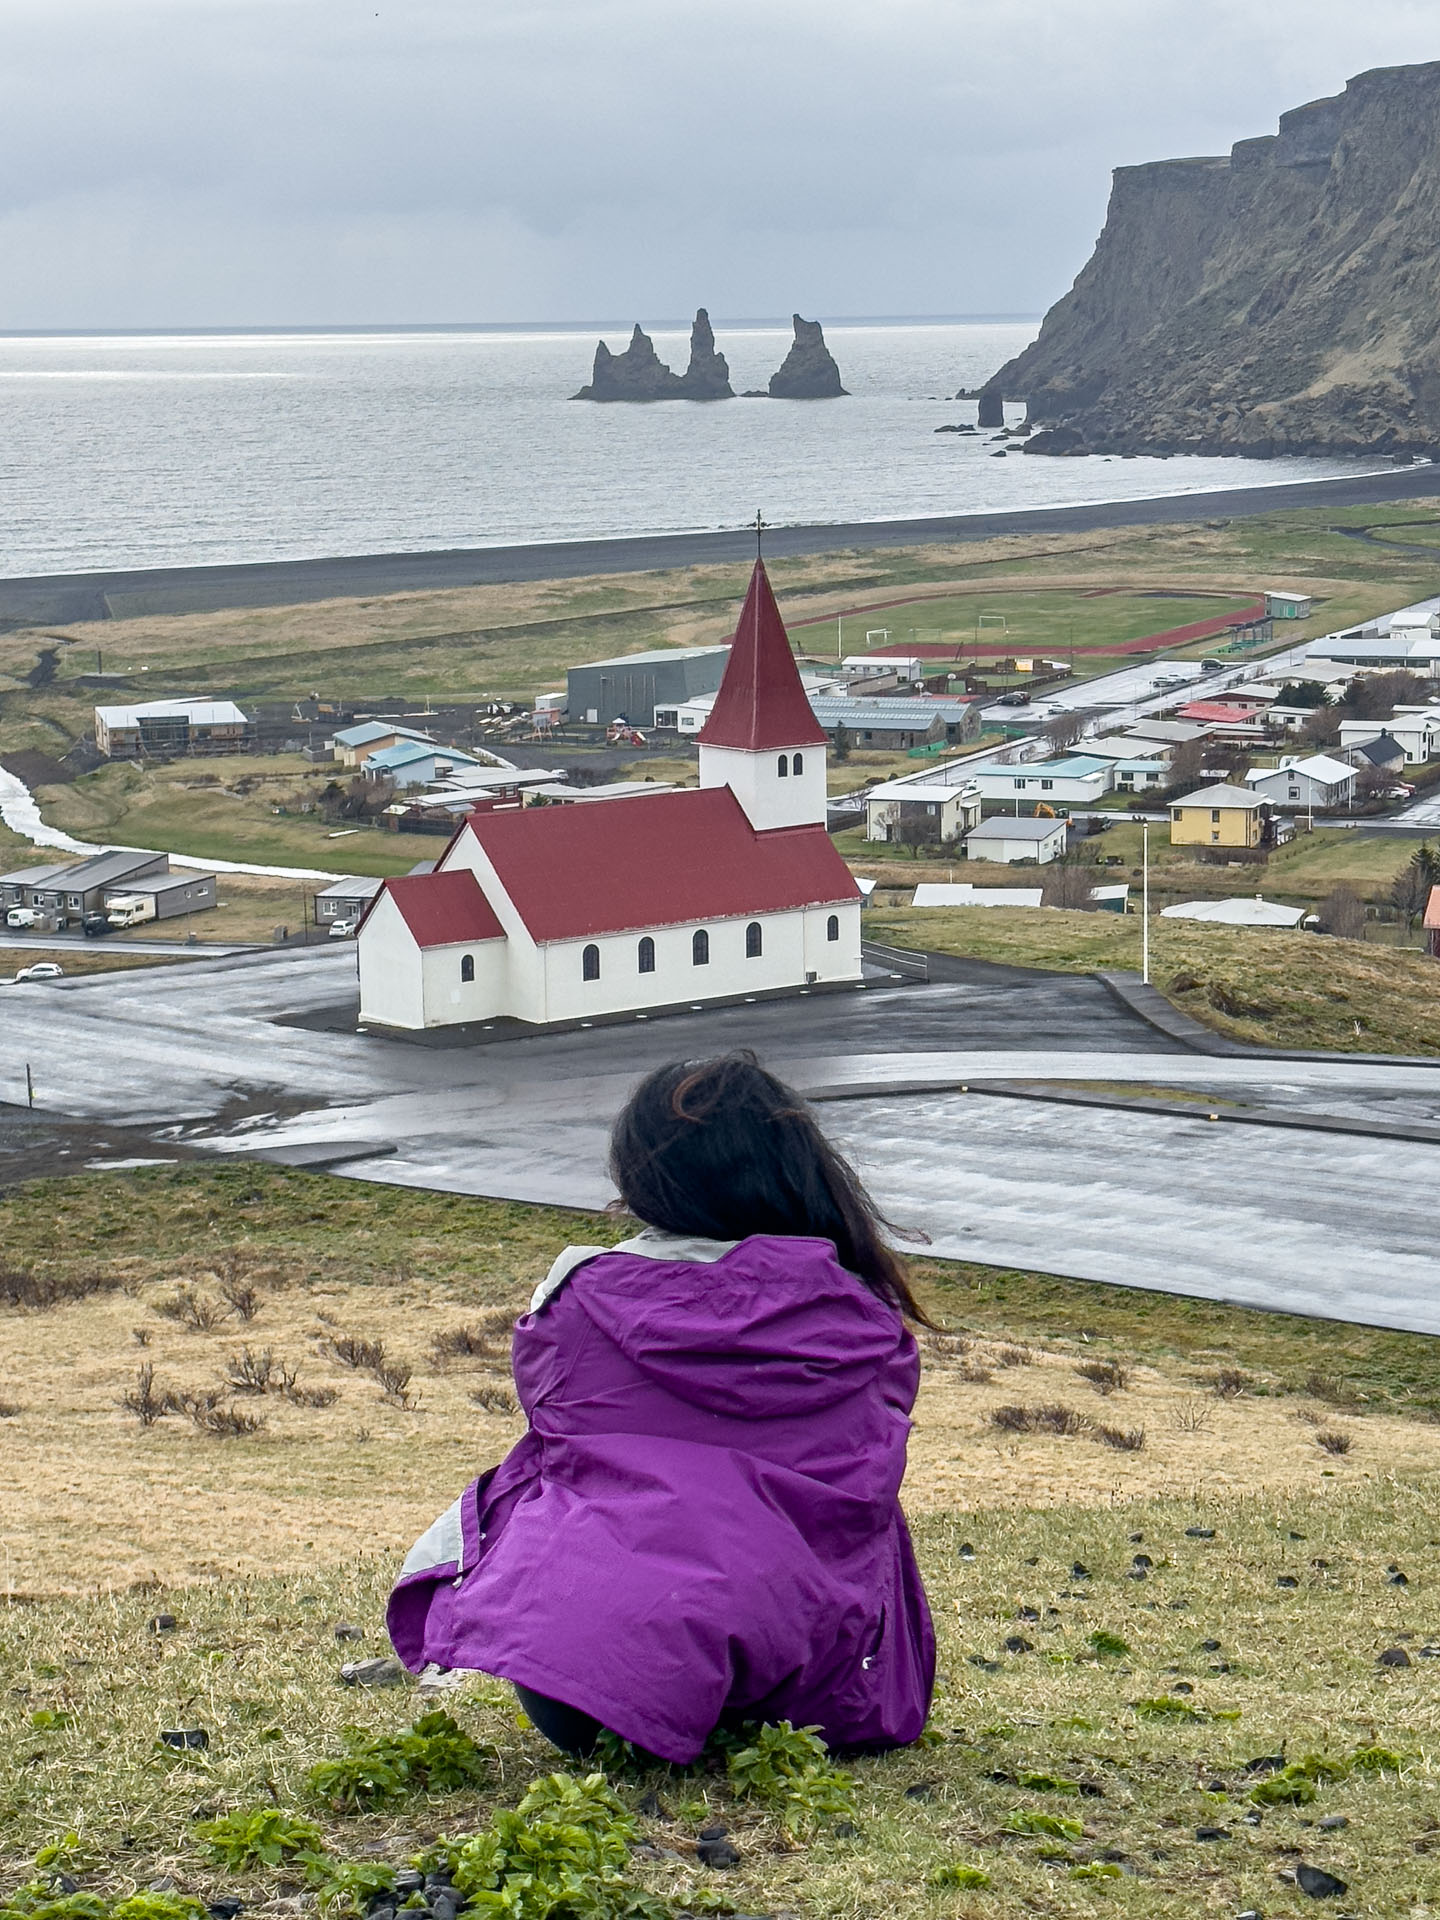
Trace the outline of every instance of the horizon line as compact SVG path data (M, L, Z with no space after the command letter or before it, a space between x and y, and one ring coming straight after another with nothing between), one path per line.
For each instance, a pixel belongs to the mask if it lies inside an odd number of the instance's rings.
M559 321L549 320L410 322L257 323L0 327L0 339L206 336L217 337L275 334L324 335L328 334L556 332L560 333L626 330L639 323L633 320L583 318ZM821 315L822 326L924 326L1034 323L1044 318L1040 312L983 312L952 314ZM789 328L791 316L759 316L727 317L711 325L732 328ZM692 325L693 317L657 319L646 324L645 331L685 331Z

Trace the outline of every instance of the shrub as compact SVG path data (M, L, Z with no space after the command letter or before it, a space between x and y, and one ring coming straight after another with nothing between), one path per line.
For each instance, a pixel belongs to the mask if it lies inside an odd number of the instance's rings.
M518 1411L518 1404L512 1393L502 1385L488 1385L474 1389L469 1396L470 1401L485 1412L504 1415L511 1415Z
M122 1395L118 1405L135 1414L144 1428L150 1428L171 1409L168 1396L155 1391L155 1369L152 1363L146 1361L137 1371L135 1384Z
M364 1339L358 1336L345 1334L337 1336L325 1344L325 1350L342 1364L358 1370L374 1371L383 1365L385 1360L385 1348L383 1342Z
M5 1264L0 1266L0 1305L21 1311L45 1311L89 1297L95 1293L113 1291L118 1288L118 1281L95 1274L62 1277L37 1273Z
M447 1713L433 1711L393 1735L373 1735L357 1727L344 1728L345 1756L316 1765L309 1774L309 1788L339 1812L371 1811L424 1791L449 1792L482 1783L489 1775L487 1756Z
M1351 1450L1352 1436L1340 1430L1320 1430L1315 1435L1317 1444L1330 1455L1343 1456Z
M154 1310L158 1315L174 1320L194 1331L210 1331L229 1314L229 1307L214 1299L201 1294L192 1287L182 1286L171 1296L155 1305Z
M245 1346L240 1352L229 1357L226 1364L227 1376L232 1390L244 1394L261 1395L272 1392L289 1394L295 1387L298 1372L281 1361L277 1363L271 1349L255 1350Z
M1075 1369L1076 1374L1090 1383L1103 1395L1126 1389L1129 1377L1128 1370L1116 1361L1099 1359L1082 1362Z
M276 1808L262 1808L236 1813L197 1825L194 1831L215 1862L239 1873L265 1866L274 1867L295 1856L320 1853L324 1848L324 1837L318 1825L302 1817L288 1815Z
M1214 1377L1212 1390L1217 1398L1225 1399L1239 1397L1252 1384L1248 1375L1238 1368L1219 1368Z
M1146 1443L1146 1433L1143 1427L1124 1430L1106 1425L1097 1425L1093 1431L1093 1438L1099 1443L1117 1450L1128 1451L1138 1451L1143 1449Z

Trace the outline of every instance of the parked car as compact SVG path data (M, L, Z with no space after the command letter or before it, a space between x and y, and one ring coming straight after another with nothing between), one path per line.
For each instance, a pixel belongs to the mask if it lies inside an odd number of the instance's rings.
M6 926L13 929L25 929L34 928L41 917L35 909L17 908L9 909L6 915Z
M53 962L39 962L18 970L15 976L15 983L63 978L64 970L60 964Z
M104 913L92 913L85 917L82 924L83 933L87 937L98 937L107 935L115 930L114 926Z
M351 937L356 933L358 926L358 919L351 919L333 920L328 929L329 938L338 938Z

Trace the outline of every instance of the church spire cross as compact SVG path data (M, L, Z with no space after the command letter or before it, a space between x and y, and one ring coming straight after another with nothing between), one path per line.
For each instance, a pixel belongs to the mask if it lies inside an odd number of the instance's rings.
M710 714L698 737L701 746L725 747L753 752L826 745L826 736L815 717L803 687L786 631L762 560L757 558L722 680ZM763 516L756 514L757 540L764 532Z
M757 508L755 519L751 524L756 534L756 557L758 563L762 558L762 542L763 532L768 529L769 523L764 523L761 510Z

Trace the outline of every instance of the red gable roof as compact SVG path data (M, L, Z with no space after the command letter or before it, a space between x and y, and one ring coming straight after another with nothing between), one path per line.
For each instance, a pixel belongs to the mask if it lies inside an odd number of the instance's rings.
M1178 715L1181 719L1205 724L1230 726L1253 721L1258 723L1260 716L1256 709L1228 704L1223 701L1195 701L1178 708Z
M580 805L566 805L469 816L468 824L533 938L540 943L680 923L694 923L859 899L856 883L822 826L756 831L728 786Z
M388 879L375 900L388 893L420 948L505 938L504 931L472 871L461 869Z
M803 688L788 638L764 565L757 559L727 665L711 712L698 736L700 744L759 751L800 746L824 746L828 738L817 722Z
M1424 928L1428 931L1440 931L1440 886L1433 886L1429 893L1423 921Z

